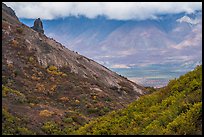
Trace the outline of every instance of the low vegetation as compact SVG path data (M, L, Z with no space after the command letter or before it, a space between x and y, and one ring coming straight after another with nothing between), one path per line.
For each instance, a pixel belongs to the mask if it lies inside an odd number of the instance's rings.
M50 65L47 69L47 72L53 75L60 75L66 77L67 75L67 74L62 72L58 70L56 66L51 65L51 67Z
M48 110L43 110L41 111L40 111L39 115L45 117L49 117L53 115L55 113Z
M26 102L26 98L24 94L19 91L15 90L12 89L6 86L2 85L2 97L6 98L7 97L16 101L20 103L22 103Z
M12 114L8 112L7 108L3 108L2 111L2 135L35 135L36 133L26 127L26 125L27 121L26 121L22 118L16 117L12 115Z
M23 28L18 28L20 27L16 28L17 33L22 34L23 32Z
M202 88L202 66L198 66L195 70L184 75L177 79L171 80L167 86L156 91L151 89L152 94L145 95L141 97L136 101L132 103L126 108L118 111L114 111L105 116L97 118L79 129L75 134L85 134L108 135L112 134L115 135L121 134L120 135L134 134L137 135L173 135L187 135L202 134Z

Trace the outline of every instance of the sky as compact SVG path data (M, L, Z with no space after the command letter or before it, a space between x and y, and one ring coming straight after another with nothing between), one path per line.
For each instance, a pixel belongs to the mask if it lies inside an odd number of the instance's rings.
M100 15L106 16L108 19L125 20L136 20L157 19L158 15L165 14L174 14L184 12L188 13L192 13L196 10L202 10L202 2L3 2L14 10L19 18L34 19L39 18L49 20L60 18L64 18L70 16L76 16L83 15L89 18L94 18Z

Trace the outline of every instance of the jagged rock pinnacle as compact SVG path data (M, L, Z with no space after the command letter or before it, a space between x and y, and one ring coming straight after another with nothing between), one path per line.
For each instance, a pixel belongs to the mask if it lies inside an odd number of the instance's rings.
M38 32L45 34L44 33L43 26L42 22L40 18L36 19L34 22L34 26L32 27L31 28Z

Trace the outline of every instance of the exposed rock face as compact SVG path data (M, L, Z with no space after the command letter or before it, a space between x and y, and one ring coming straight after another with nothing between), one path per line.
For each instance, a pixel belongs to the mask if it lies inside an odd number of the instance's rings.
M40 18L39 18L35 20L34 25L34 26L30 28L34 29L36 31L44 34L43 26L42 22Z
M4 3L2 3L2 11L4 11L5 13L2 13L2 15L3 17L7 16L7 19L8 19L8 16L10 16L19 21L15 13L10 7L8 7ZM5 14L5 13L7 13ZM7 15L6 15L7 14ZM4 18L3 19L4 19Z

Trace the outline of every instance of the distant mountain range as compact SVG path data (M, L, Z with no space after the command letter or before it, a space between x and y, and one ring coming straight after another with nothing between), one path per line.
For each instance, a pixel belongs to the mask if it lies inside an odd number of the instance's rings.
M132 68L140 66L141 67L150 67L153 65L161 65L168 66L168 70L181 71L187 72L195 67L191 65L202 61L202 12L197 10L195 13L190 14L182 13L178 14L160 15L157 20L145 20L141 21L131 20L124 21L122 20L110 20L105 18L107 17L99 16L94 19L90 19L83 16L75 17L68 17L63 19L49 20L45 20L43 21L45 29L47 35L56 39L61 42L67 47L100 63L111 69L118 68ZM28 25L32 24L34 20L22 19L20 20ZM189 64L189 66L185 65Z

